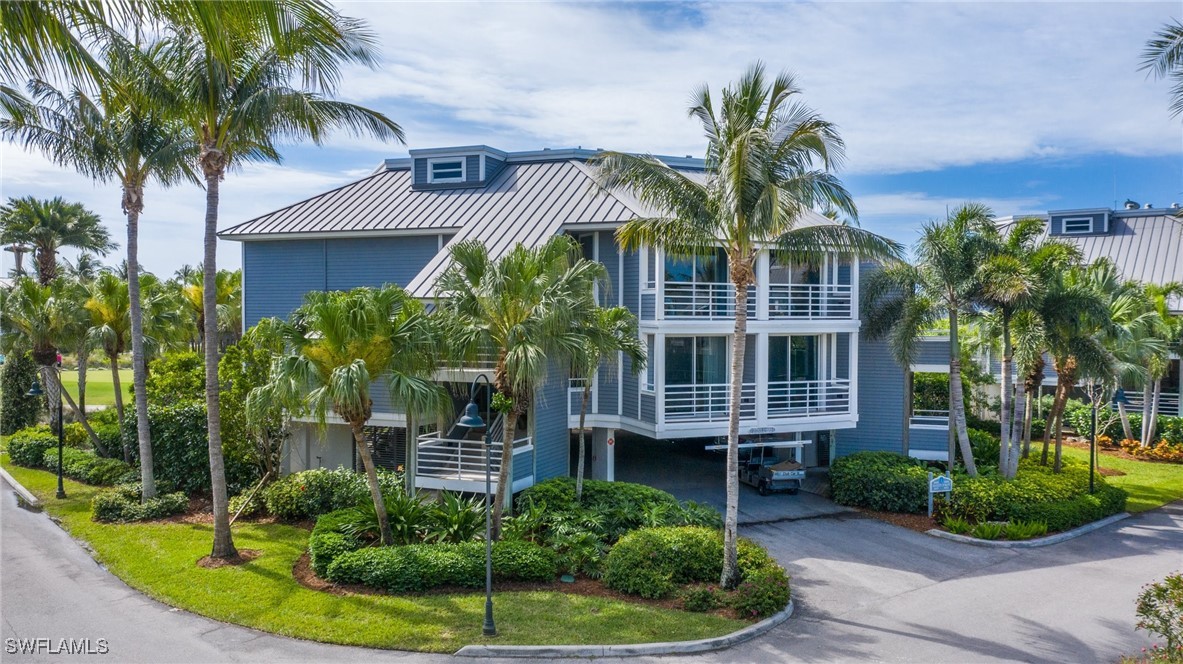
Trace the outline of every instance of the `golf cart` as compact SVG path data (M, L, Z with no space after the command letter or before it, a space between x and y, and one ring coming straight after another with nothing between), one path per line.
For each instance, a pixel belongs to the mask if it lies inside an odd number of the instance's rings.
M741 437L739 446L739 481L756 488L760 495L766 496L771 493L784 491L792 495L798 492L805 478L805 469L801 462L802 448L813 441L795 440L773 440L767 435L773 432L754 429L749 435ZM727 445L710 445L706 449L726 449ZM792 450L791 454L785 457L781 456L781 450Z

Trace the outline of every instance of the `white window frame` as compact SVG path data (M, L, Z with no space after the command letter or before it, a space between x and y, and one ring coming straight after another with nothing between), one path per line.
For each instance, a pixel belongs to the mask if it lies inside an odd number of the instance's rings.
M656 390L657 374L657 368L655 362L654 355L658 352L656 335L652 334L644 334L644 341L648 355L645 368L641 375L641 391L647 393L654 393Z
M1087 234L1095 232L1095 219L1090 216L1086 217L1066 217L1061 220L1061 233L1065 235L1070 235ZM1069 230L1068 227L1069 222L1081 222L1083 221L1088 222L1088 226L1086 230Z
M463 156L459 157L452 157L427 159L427 178L429 184L448 183L461 183L466 181L466 165L467 159ZM437 164L452 164L458 162L460 165L460 173L459 177L437 178L434 173L434 166Z

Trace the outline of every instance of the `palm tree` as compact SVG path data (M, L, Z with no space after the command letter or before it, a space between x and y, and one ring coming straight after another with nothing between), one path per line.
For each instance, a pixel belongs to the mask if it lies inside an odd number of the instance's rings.
M1173 116L1183 115L1183 22L1175 20L1173 24L1165 24L1146 44L1140 69L1151 72L1156 78L1169 78L1173 84L1171 91L1172 100L1170 107Z
M1110 379L1114 374L1114 359L1100 339L1110 324L1110 313L1105 296L1090 282L1089 270L1098 270L1101 266L1085 268L1074 266L1050 276L1046 284L1047 292L1042 300L1040 310L1048 351L1057 375L1057 386L1052 406L1046 419L1041 464L1047 466L1051 436L1056 438L1053 471L1058 472L1062 467L1062 436L1063 414L1068 397L1080 378Z
M64 247L104 255L115 248L99 217L79 203L68 203L60 197L49 200L42 200L30 197L12 198L0 210L0 243L32 246L39 284L47 285L58 276L58 251ZM0 134L9 135L13 120L0 120Z
M573 357L571 374L582 378L583 385L579 423L579 445L576 481L576 497L581 500L585 468L585 420L590 397L593 377L604 360L616 354L622 354L631 360L632 371L636 373L642 370L647 360L644 346L639 337L636 317L625 307L596 307L587 311L585 319L579 322L577 329L582 338L582 343Z
M392 399L408 412L440 412L443 393L430 379L435 369L434 334L423 304L395 285L379 289L361 288L349 291L311 292L287 323L276 320L270 324L287 349L274 362L269 383L248 396L248 412L260 412L279 403L295 414L312 414L323 428L330 411L350 426L366 475L379 523L382 543L389 546L393 539L364 427L372 414L371 382L385 377Z
M117 180L121 187L121 206L127 221L127 278L130 301L130 332L138 439L144 501L155 495L151 442L147 416L146 375L141 284L138 256L138 222L144 208L144 188L150 181L167 187L184 180L196 181L192 163L196 145L180 124L165 116L178 101L162 72L163 49L158 45L142 49L110 34L104 59L105 73L98 95L93 98L78 86L66 93L40 81L30 85L33 101L12 105L10 119L0 123L0 133L29 147L39 149L56 162L100 181ZM116 402L122 422L122 396L117 393Z
M403 140L401 128L382 114L356 105L329 99L337 86L341 66L351 63L374 65L373 39L359 21L343 17L320 3L266 2L262 3L202 3L211 20L172 25L174 38L169 40L176 90L183 103L174 109L198 147L197 165L206 189L204 279L206 284L216 281L217 228L220 184L226 173L247 161L279 161L276 141L288 143L308 139L319 145L329 132L339 129L383 139ZM203 295L207 414L215 529L212 557L233 557L222 457L218 377L217 306L215 289L206 288ZM255 5L278 8L281 12L296 8L309 16L272 22Z
M599 184L606 189L626 189L656 212L655 216L630 221L617 230L617 240L626 251L647 246L659 247L672 255L701 255L722 247L727 256L731 282L735 289L735 324L731 355L730 408L726 478L727 494L722 582L729 589L737 583L738 440L743 361L746 334L748 288L756 284L755 263L760 252L770 247L784 258L801 262L819 262L824 254L895 258L900 253L897 244L854 227L840 224L800 225L801 214L809 208L833 208L854 218L857 212L849 194L831 171L842 163L844 147L836 128L798 100L800 92L790 74L781 74L769 83L760 62L749 68L738 82L724 90L718 109L707 86L698 90L688 114L700 122L707 137L706 177L700 180L675 170L655 158L607 152L594 159Z
M947 221L926 223L914 251L916 258L915 264L897 264L874 273L869 277L862 293L865 329L869 338L886 337L897 362L906 369L914 363L917 342L937 321L947 317L949 325L949 409L951 425L949 457L953 461L955 443L959 446L968 473L973 477L977 473L969 443L965 412L959 336L959 316L968 311L979 291L979 268L988 253L994 229L991 210L982 204L968 203L955 209Z
M86 413L86 382L89 365L89 355L92 348L91 339L87 329L77 336L73 347L76 355L77 385L77 402L81 411ZM66 268L67 277L78 284L84 291L92 283L105 268L91 253L80 253L72 264L67 261Z
M85 305L86 310L90 312L90 333L93 340L101 346L108 359L114 387L116 408L121 424L124 416L124 409L118 363L119 356L126 351L131 332L130 315L130 299L128 283L109 273L101 276L91 287ZM130 447L125 438L124 449L125 461L130 462L131 455Z
M217 304L217 326L220 338L224 342L228 336L232 339L240 334L241 320L241 270L219 270L215 279L215 300ZM180 289L181 301L187 310L192 321L199 345L204 343L205 316L204 307L204 271L193 271Z
M513 447L519 419L527 413L536 388L546 380L551 361L570 361L583 349L584 339L574 327L595 306L594 287L607 276L603 265L581 258L578 243L568 236L555 236L539 247L529 248L519 244L499 259L494 259L484 245L475 241L462 242L451 248L451 263L436 283L436 297L443 333L455 361L469 360L490 352L495 362L493 385L498 395L493 404L506 404L503 409L503 437L493 519L495 537L499 535L502 513L508 498Z
M1145 295L1151 304L1152 323L1151 327L1153 338L1161 344L1164 352L1151 354L1148 358L1147 369L1153 383L1149 412L1144 412L1142 424L1143 434L1141 441L1143 446L1153 445L1157 430L1162 381L1170 366L1170 355L1172 351L1178 354L1183 336L1183 318L1172 314L1169 305L1172 298L1183 297L1183 284L1175 282L1164 284L1144 284Z

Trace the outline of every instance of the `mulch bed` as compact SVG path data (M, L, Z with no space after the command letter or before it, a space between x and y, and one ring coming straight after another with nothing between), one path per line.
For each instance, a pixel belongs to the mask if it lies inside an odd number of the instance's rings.
M1129 460L1153 463L1163 463L1179 465L1177 462L1167 461L1166 460L1134 455L1127 452L1119 447L1108 447L1098 443L1097 448L1099 455L1110 456ZM1074 438L1065 437L1063 441L1063 445L1088 451L1090 445L1088 439ZM1119 471L1107 472L1107 469L1098 468L1103 475L1117 475L1126 474Z
M210 556L203 557L196 562L198 566L209 569L215 569L227 566L234 566L243 564L252 560L260 556L262 552L258 550L250 549L238 549L237 556L230 558L213 558Z
M577 576L574 583L552 582L548 583L496 581L494 585L495 592L529 592L542 591L599 597L673 610L683 610L681 600L676 598L652 600L619 592L606 587L598 580ZM320 578L311 567L309 554L305 552L296 562L292 569L293 577L303 586L312 590L343 596L354 594L363 595L421 596L456 594L476 594L484 591L466 587L444 586L421 592L392 593L358 584L336 584ZM734 619L744 619L729 608L714 610L713 615Z
M935 519L923 514L911 514L876 511L864 508L855 508L860 512L876 519L901 527L920 532L924 532L931 529L939 527Z

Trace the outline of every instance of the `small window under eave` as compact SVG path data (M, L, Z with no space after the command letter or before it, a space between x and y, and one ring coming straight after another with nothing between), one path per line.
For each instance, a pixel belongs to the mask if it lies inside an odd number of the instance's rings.
M432 184L451 183L461 183L465 181L466 175L465 159L461 157L449 158L432 159L428 161L428 183Z

